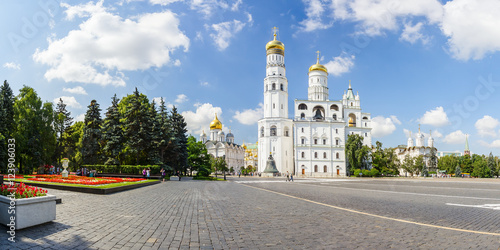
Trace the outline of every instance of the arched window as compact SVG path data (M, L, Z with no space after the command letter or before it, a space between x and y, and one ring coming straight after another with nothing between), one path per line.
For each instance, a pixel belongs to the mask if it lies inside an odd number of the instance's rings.
M274 126L271 126L270 131L270 136L276 136L277 134L277 130L276 126L272 125Z
M337 115L335 114L332 115L333 120L337 120Z
M340 145L339 144L339 140L337 138L336 140L336 146Z
M340 156L338 152L336 154L336 159L340 159Z
M315 106L313 109L313 118L316 120L323 120L325 116L324 117L325 112L324 108L321 106Z
M301 119L305 119L305 113L301 113L301 117L300 115Z
M353 106L353 103L351 101L350 106Z
M330 107L331 111L332 110L338 111L339 109L337 105L336 104L332 104Z
M325 174L327 171L327 167L328 166L324 165L324 170Z
M326 145L326 141L328 140L324 139L323 140L323 145Z
M338 129L336 129L336 134L338 134Z
M325 151L323 154L323 158L326 159L327 157L327 153Z
M280 86L280 90L283 91L284 89L284 87L282 83Z
M318 172L318 166L316 164L314 167L314 172Z
M304 132L304 128L301 128L301 132L303 133Z
M275 90L276 88L276 84L274 82L272 85L272 90ZM352 104L352 103L351 102L351 104Z
M261 127L260 132L261 137L265 136L264 135L264 127Z
M305 158L305 152L301 152L301 158Z
M288 127L285 127L284 130L284 136L287 137L289 136L289 131Z
M305 143L305 139L303 138L301 138L301 144L304 145Z
M314 139L314 144L318 144L317 141L318 143L318 139Z
M316 151L314 154L314 158L318 158L318 153Z
M307 105L303 103L301 104L299 104L298 109L301 110L307 110Z

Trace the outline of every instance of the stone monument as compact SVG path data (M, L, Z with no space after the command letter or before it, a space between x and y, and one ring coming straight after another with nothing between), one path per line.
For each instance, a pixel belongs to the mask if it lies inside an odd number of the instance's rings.
M65 157L62 161L62 165L64 169L62 172L62 177L68 177L68 171L66 170L68 167L69 160L66 158Z
M270 154L268 158L265 170L263 172L263 176L266 177L272 177L277 173L279 172L276 167L276 165L275 161L272 156L272 154Z

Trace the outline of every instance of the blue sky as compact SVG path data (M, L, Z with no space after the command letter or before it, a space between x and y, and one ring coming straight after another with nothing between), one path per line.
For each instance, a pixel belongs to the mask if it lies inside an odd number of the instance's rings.
M359 91L363 111L372 113L374 142L379 139L387 148L406 143L409 131L416 133L420 123L423 133L432 129L438 150L447 151L464 150L465 133L470 135L469 141L472 153L499 155L500 141L500 74L498 70L500 65L500 2L495 0L458 0L448 1L426 0L403 1L393 0L307 0L302 1L220 0L68 1L41 0L36 1L1 1L0 8L4 11L0 18L0 27L4 34L0 40L0 77L9 81L15 93L24 85L33 86L44 101L54 101L62 97L77 120L81 120L91 99L96 99L103 109L109 106L115 93L120 97L130 94L136 86L151 99L162 97L171 105L175 105L187 120L189 131L197 137L202 130L206 130L216 111L226 130L230 127L237 143L257 141L257 120L262 116L263 82L265 75L265 44L272 39L272 27L279 27L279 39L286 45L285 57L289 87L289 116L293 116L293 99L307 99L307 69L315 63L317 50L321 51L321 61L329 70L330 99L339 100L351 79L353 91Z

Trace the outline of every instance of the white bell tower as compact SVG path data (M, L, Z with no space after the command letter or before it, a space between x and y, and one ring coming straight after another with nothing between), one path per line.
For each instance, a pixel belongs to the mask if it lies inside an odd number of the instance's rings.
M274 26L274 39L266 44L266 76L264 79L264 117L258 123L258 136L259 140L258 155L259 161L258 165L260 173L265 170L268 157L271 153L275 161L277 169L282 173L292 173L293 169L293 135L292 137L293 125L292 120L288 118L288 82L286 76L285 64L284 57L285 47L283 43L277 40L277 28Z

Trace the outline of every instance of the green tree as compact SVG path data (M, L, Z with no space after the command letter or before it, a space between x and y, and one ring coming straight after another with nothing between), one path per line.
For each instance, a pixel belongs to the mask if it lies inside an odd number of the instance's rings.
M187 150L187 135L186 137L187 129L187 125L182 115L178 113L175 105L172 109L170 117L170 122L172 130L172 133L174 140L175 147L173 147L173 154L174 158L173 158L171 163L175 170L185 172L187 165L187 159L188 155Z
M377 169L378 171L382 171L383 168L387 168L387 159L385 155L385 153L382 147L382 143L378 141L376 141L376 145L375 149L372 153L372 164L373 168Z
M64 155L68 156L69 162L69 167L74 171L83 163L82 158L81 151L83 132L84 122L78 121L72 125L64 132L63 137L64 137L63 142L65 143L63 146L65 150Z
M460 163L459 158L453 155L445 155L438 160L438 164L437 165L439 170L444 170L448 173L453 173L455 170L456 166Z
M170 120L163 97L162 97L160 101L159 111L158 114L157 119L160 127L158 136L159 144L158 142L159 157L162 162L165 163L169 162L170 156L174 150L175 146L175 141L172 134L172 129L170 125Z
M210 159L211 169L214 174L215 172L215 176L217 179L217 175L219 171L227 171L227 164L224 158L225 157L214 157L211 155L210 154Z
M460 177L462 173L461 170L460 165L457 165L455 171L455 177Z
M124 139L123 126L121 120L121 115L118 109L119 100L115 94L112 98L112 102L111 106L107 109L106 116L103 122L102 133L104 145L103 149L103 153L105 157L105 165L120 165L120 155L124 148Z
M490 171L487 165L487 161L484 158L480 157L481 158L476 158L473 164L473 170L471 175L475 177L484 178L492 177L490 175Z
M149 110L149 119L151 131L150 138L150 145L148 149L148 159L150 164L163 164L163 162L160 158L159 149L161 141L161 135L162 129L161 124L158 118L158 114L154 100L151 103Z
M16 159L21 173L31 173L35 167L50 163L54 153L56 141L56 136L53 127L53 121L54 115L52 103L43 103L33 88L24 86L16 98L14 105L14 124L18 125L15 132L16 144Z
M412 175L417 175L417 176L424 170L425 166L426 168L424 160L423 155L419 155L419 156L415 158L414 163L414 165L412 171Z
M96 100L92 100L85 115L83 131L81 152L84 165L85 164L96 164L100 163L102 154L101 149L102 151L102 133L101 129L102 125L101 112L100 106Z
M435 148L431 148L428 164L428 170L432 171L436 171L437 169L438 159L436 153L437 149Z
M210 164L210 156L207 151L205 144L204 144L200 141L196 141L196 138L194 136L190 136L189 135L187 144L188 158L188 164L190 168L191 174L193 170L194 171L200 172L200 170L202 171L206 169L207 170L211 168Z
M357 134L351 134L353 135L348 135L348 139L346 145L346 149L347 163L348 165L347 170L351 173L356 169L367 169L369 165L368 159L370 150L366 145L363 145L363 137Z
M407 173L405 174L411 173L409 174L413 175L414 166L415 166L414 162L414 158L409 156L410 155L406 155L401 166L401 168Z
M55 161L59 164L62 158L65 151L64 145L68 143L65 143L64 139L68 137L63 136L65 132L69 132L68 128L72 125L73 119L71 116L71 112L67 111L66 106L63 101L61 97L57 103L55 112L54 117L54 127L56 134L56 147L54 155Z
M14 133L14 101L15 99L12 91L6 79L0 89L0 173L7 173L7 141Z
M487 165L488 169L490 172L490 177L496 176L498 172L497 171L497 165L494 157L491 151L487 159Z
M148 154L148 149L151 144L151 120L149 106L149 102L146 96L138 92L137 87L133 94L128 96L121 101L125 106L125 110L124 114L125 120L124 122L125 126L125 132L127 152L131 157L132 164L139 164L146 163Z
M471 174L473 172L473 168L472 161L470 155L466 155L462 156L460 161L461 163L461 168L463 173L467 173Z

